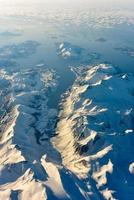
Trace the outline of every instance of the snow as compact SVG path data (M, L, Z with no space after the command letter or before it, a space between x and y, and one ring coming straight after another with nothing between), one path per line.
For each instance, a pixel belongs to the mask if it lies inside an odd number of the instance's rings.
M112 173L113 171L113 165L110 159L108 163L108 164L103 166L99 169L97 169L98 171L93 173L93 179L98 183L97 186L98 188L106 184L107 182L106 173Z
M134 150L131 142L134 138L133 131L133 119L134 115L133 106L134 97L132 92L133 90L134 77L130 74L126 76L119 73L114 67L105 64L101 64L96 66L91 66L81 67L77 69L72 67L72 70L76 73L77 77L71 89L67 92L63 98L57 126L57 135L52 142L61 154L62 158L62 164L75 174L81 179L83 179L91 177L96 183L96 187L99 193L106 199L116 199L116 197L123 199L129 190L130 196L133 194L133 179L130 177L129 185L125 186L123 184L123 180L127 178L127 167L130 161L133 157ZM93 190L93 186L91 183L91 187Z
M63 167L60 155L54 148L50 140L50 139L54 133L55 120L57 116L57 110L55 109L48 108L47 104L48 100L48 96L57 86L57 76L53 70L42 69L41 65L38 69L22 70L18 72L9 72L2 70L0 72L0 90L1 96L0 107L2 112L0 113L1 123L0 132L1 130L0 145L0 199L8 200L11 199L23 199L43 200L51 198L52 199L72 199L72 195L74 200L79 199L89 199L88 189L86 185L83 184L83 181L78 180L76 176ZM75 199L74 193L77 195Z
M61 179L60 174L57 168L54 164L50 162L46 162L46 156L44 156L43 158L42 156L41 162L42 160L42 165L44 168L48 176L46 183L45 181L45 185L47 185L50 189L51 187L51 189L57 198L62 199L67 199L67 197L69 197L64 189L64 187L63 187Z
M47 197L44 185L40 180L45 180L46 174L43 170L40 159L45 152L44 146L46 142L42 140L42 145L40 145L40 138L48 137L45 132L47 125L58 113L53 109L48 110L47 105L48 98L46 94L52 87L51 91L53 91L57 84L56 77L54 71L38 68L38 70L24 70L20 72L13 73L9 73L1 69L0 80L1 86L0 90L2 95L1 96L1 105L0 103L1 110L4 108L6 112L1 113L1 129L0 152L1 159L0 162L0 199L9 199L13 195L13 191L15 192L19 199L35 199L33 200L42 199L42 200L47 199ZM34 178L36 177L38 181Z
M64 59L78 60L77 61L79 60L83 62L86 62L87 60L88 57L88 61L93 59L95 60L100 58L100 55L98 53L92 52L87 52L90 50L87 50L83 48L82 48L79 46L73 44L69 42L65 42L58 44L58 47L57 52L60 57Z
M130 164L129 167L129 172L132 174L134 174L134 162Z
M113 195L114 191L111 191L106 188L106 189L102 191L102 193L104 197L105 200L115 200L117 199L113 198Z
M59 114L56 109L52 109L47 106L49 94L57 87L58 81L54 70L44 69L43 65L35 69L25 70L21 70L17 73L0 70L0 117L1 121L0 134L0 199L10 200L11 198L40 200L49 199L73 199L71 200L84 199L88 200L95 199L104 199L109 200L122 199L126 199L128 192L131 198L133 191L133 178L134 168L133 157L134 153L133 144L134 135L133 124L134 113L133 108L133 100L134 102L133 89L134 78L130 73L126 76L117 72L116 68L103 64L95 66L90 66L75 68L72 69L76 75L76 79L70 90L66 92L62 99ZM57 126L55 131L55 125L58 116Z
M130 129L126 130L125 131L126 134L131 133L134 131L132 129L128 130Z

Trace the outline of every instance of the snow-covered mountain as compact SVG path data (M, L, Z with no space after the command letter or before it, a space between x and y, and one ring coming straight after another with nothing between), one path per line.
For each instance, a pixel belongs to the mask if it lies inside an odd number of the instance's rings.
M53 146L50 139L55 135L55 128L57 116L57 110L48 107L48 102L49 96L57 86L57 76L53 70L48 70L43 67L38 67L38 68L22 70L15 72L8 72L4 70L0 70L0 91L1 95L0 104L1 111L0 116L1 121L0 132L0 199L4 200L13 199L30 199L35 200L40 199L85 199L88 193L88 187L81 181L77 178L77 176L63 166L60 154L57 151Z
M0 87L1 99L0 103L1 113L1 124L0 131L1 135L0 140L0 151L1 155L0 166L0 199L15 199L19 195L21 199L37 199L37 197L40 199L44 199L45 195L45 190L40 182L46 178L46 173L41 163L42 155L43 157L48 150L51 155L51 147L49 147L48 134L50 128L50 124L54 125L56 114L57 116L56 110L52 109L48 109L47 104L49 92L50 90L54 90L57 84L55 73L52 71L39 68L35 70L34 69L26 70L21 71L10 74L3 70L0 71ZM36 179L41 180L36 182Z
M134 128L133 124L134 116L133 108L134 96L134 77L130 74L120 74L114 67L103 64L100 65L75 68L72 68L76 75L76 79L70 90L63 95L59 114L57 110L48 107L48 98L52 91L56 88L58 83L57 76L53 70L48 70L41 67L34 69L21 70L17 72L11 72L9 73L4 70L0 70L0 115L1 119L0 134L0 199L20 199L24 200L31 199L68 199L77 200L88 199L92 200L103 199L111 200L116 199L124 200L128 199L133 200L133 187L134 161L133 157L134 151L133 146L134 136L133 132Z
M134 77L130 74L120 74L114 67L104 64L100 64L100 65L92 67L73 69L76 73L77 77L70 91L65 94L62 104L57 127L57 136L54 140L55 145L61 154L63 163L66 167L80 178L83 178L89 180L89 184L91 188L95 189L96 193L100 193L104 199L110 200L115 199L133 199L133 191L134 187L133 182L133 178L134 168L133 170L134 154L133 144L134 138L134 103Z

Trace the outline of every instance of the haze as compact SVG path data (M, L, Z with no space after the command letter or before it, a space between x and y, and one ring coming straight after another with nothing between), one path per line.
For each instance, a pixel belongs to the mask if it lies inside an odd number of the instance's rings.
M21 4L25 5L34 4L47 4L52 6L59 5L65 6L69 7L74 5L75 6L89 6L91 9L92 7L99 8L116 8L120 9L121 8L128 9L133 9L134 7L134 1L130 0L112 0L0 0L1 5L17 5Z

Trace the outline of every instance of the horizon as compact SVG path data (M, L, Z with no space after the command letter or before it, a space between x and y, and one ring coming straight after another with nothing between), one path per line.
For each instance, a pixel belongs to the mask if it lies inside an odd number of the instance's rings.
M115 8L133 9L134 11L134 1L130 0L126 1L127 0L117 0L119 1L113 0L67 0L69 1L65 0L0 0L0 4L1 3L4 5L17 5L21 4L25 5L32 4L45 4L50 5L52 6L58 4L56 5L64 6L68 6L70 7L72 5L78 6L78 5L83 7L88 5L95 8L99 8L103 7L108 8L112 7Z

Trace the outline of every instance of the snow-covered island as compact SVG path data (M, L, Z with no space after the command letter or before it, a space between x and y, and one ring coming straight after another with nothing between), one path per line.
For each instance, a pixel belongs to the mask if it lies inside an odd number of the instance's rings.
M87 62L89 63L91 60L97 60L99 59L101 55L95 52L92 52L88 51L85 49L79 46L73 44L69 42L64 42L56 45L58 45L58 56L59 56L63 59L79 60L80 61L84 63Z

